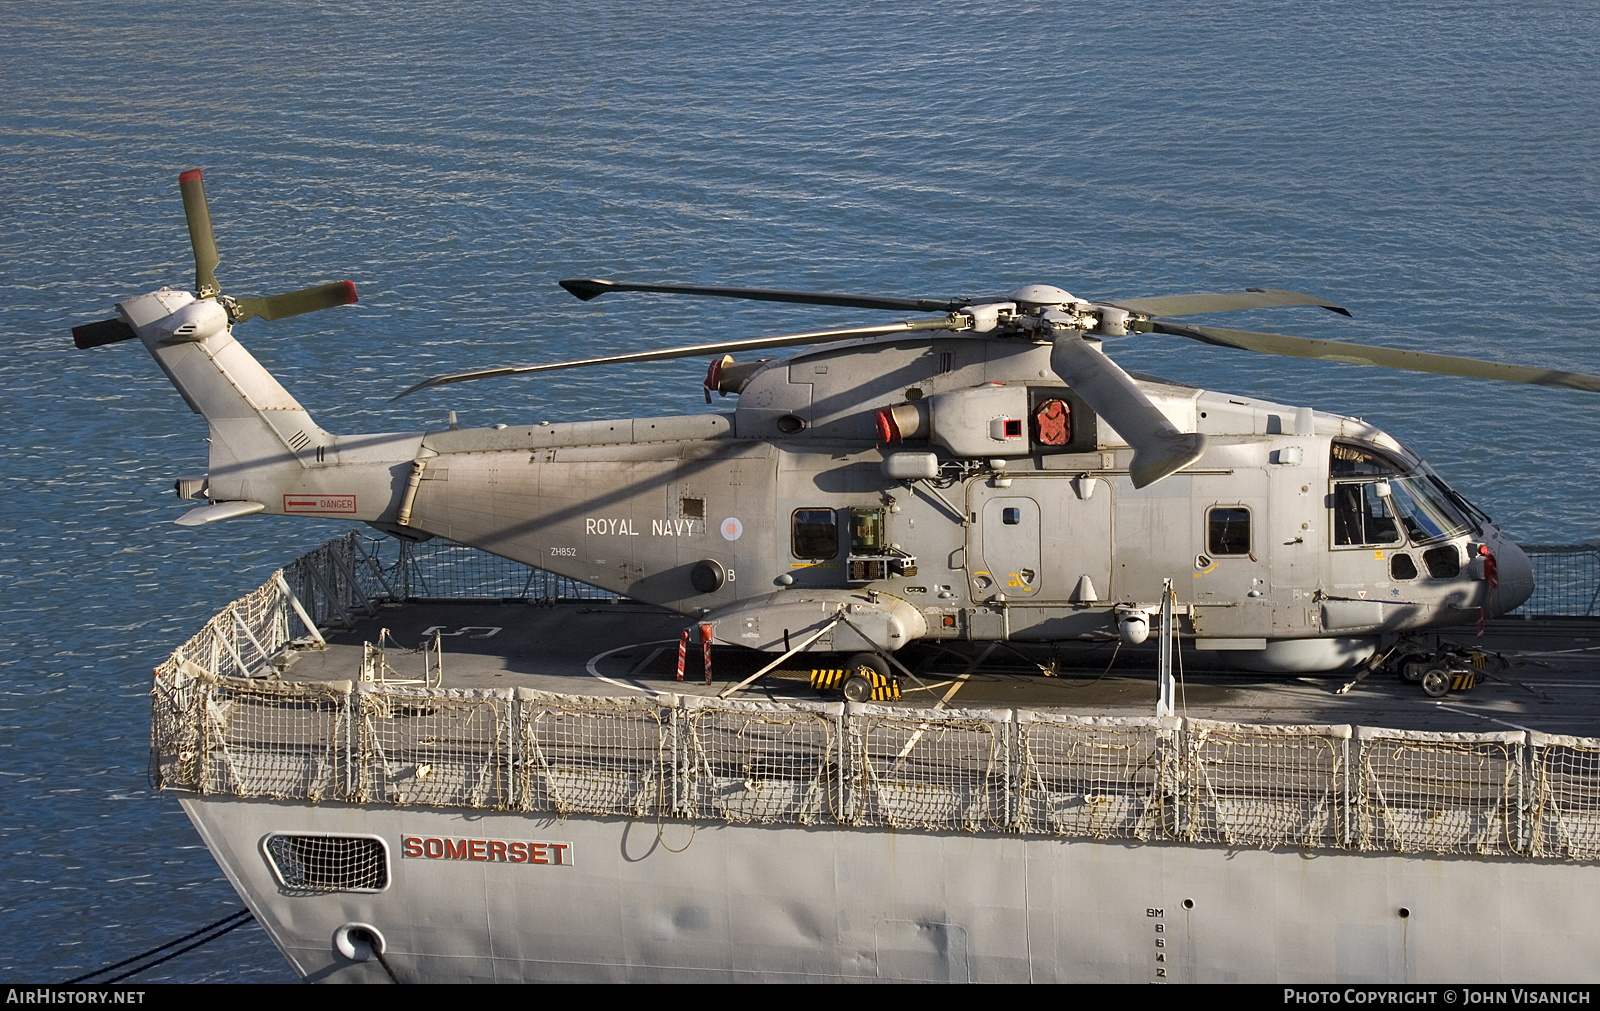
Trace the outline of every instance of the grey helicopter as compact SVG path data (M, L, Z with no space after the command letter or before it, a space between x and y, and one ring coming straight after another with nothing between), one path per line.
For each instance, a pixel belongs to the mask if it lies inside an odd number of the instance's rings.
M1359 419L1185 386L1125 371L1102 351L1102 338L1152 332L1261 353L1600 392L1600 377L1450 356L1191 324L1174 317L1278 305L1349 311L1311 295L1271 288L1091 301L1041 283L989 298L916 298L574 279L559 284L581 300L628 292L742 299L921 314L910 320L450 374L421 381L400 396L463 381L618 363L709 356L704 395L736 398L730 413L343 436L329 433L234 339L233 327L255 316L269 320L357 301L348 280L267 298L231 298L217 284L218 251L199 169L179 176L197 271L196 292L162 289L118 302L116 318L74 328L80 349L138 338L209 429L207 472L175 481L178 496L202 502L175 521L188 527L260 513L360 521L402 539L442 537L669 609L698 621L707 640L777 654L843 654L859 698L868 673L891 676L897 650L917 641L1144 642L1165 595L1177 599L1180 635L1242 670L1299 674L1374 664L1404 641L1402 676L1440 665L1417 634L1511 612L1534 590L1529 558L1400 440ZM732 355L793 347L805 351L739 362Z

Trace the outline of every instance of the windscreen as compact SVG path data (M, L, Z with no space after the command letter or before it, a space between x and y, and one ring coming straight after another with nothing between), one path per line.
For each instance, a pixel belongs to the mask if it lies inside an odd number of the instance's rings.
M1407 466L1372 447L1335 443L1331 449L1330 471L1333 481L1334 542L1336 546L1370 546L1400 543L1402 530L1411 543L1422 544L1454 537L1476 528L1469 516L1476 512L1424 465L1420 468Z

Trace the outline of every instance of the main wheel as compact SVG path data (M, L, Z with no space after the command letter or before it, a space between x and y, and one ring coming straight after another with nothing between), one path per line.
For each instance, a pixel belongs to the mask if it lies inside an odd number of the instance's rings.
M875 684L887 682L892 676L888 664L878 655L864 652L850 656L846 666L853 672L844 683L843 690L845 697L851 702L864 702L871 698Z
M849 676L845 681L842 687L842 692L846 699L852 702L864 702L871 698L873 686L869 678L858 673Z
M1421 674L1420 681L1422 689L1428 696L1436 698L1444 697L1450 691L1451 677L1450 671L1437 667L1430 667Z
M876 654L863 652L850 656L846 666L853 670L860 670L864 668L874 671L885 679L891 678L892 674L889 664L881 657Z

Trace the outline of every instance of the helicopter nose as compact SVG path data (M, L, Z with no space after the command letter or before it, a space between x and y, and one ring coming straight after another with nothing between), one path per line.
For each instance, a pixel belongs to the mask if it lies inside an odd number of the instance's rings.
M1494 616L1505 614L1517 608L1532 595L1535 584L1531 561L1525 552L1515 543L1503 537L1493 550L1497 568L1497 586L1491 593L1489 612Z

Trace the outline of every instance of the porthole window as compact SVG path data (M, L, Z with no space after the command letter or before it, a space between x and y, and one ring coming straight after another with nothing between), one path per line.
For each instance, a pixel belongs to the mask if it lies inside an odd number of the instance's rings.
M797 509L792 515L792 551L795 558L820 560L835 558L839 552L838 519L833 509Z
M1408 553L1396 553L1391 556L1390 564L1391 578L1398 580L1410 580L1418 577L1418 570L1414 561Z
M1240 555L1250 553L1250 512L1243 507L1217 507L1208 510L1208 548L1211 555Z

